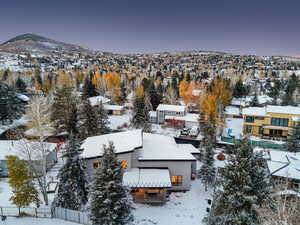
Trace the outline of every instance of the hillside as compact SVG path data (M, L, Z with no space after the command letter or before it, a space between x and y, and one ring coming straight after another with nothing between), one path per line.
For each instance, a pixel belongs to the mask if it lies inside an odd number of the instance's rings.
M0 45L0 51L19 54L22 53L28 53L38 55L58 55L62 53L67 54L71 54L80 52L81 53L91 53L92 51L88 49L83 48L83 47L54 40L34 34L28 33L27 34L23 34L13 38L7 41Z

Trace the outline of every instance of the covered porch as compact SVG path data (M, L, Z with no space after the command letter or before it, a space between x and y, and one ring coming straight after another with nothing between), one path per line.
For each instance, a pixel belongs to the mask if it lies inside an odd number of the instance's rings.
M134 202L138 203L151 204L162 204L166 202L167 190L169 188L172 186L170 176L169 169L152 169L144 168L142 169L138 168L134 168L124 173L123 178L123 185L130 187Z

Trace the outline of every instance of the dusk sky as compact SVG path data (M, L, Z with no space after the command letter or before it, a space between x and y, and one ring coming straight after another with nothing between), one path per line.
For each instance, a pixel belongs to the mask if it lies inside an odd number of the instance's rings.
M271 55L300 55L300 0L211 0L138 0L53 0L49 1L39 0L2 0L0 18L0 41L3 42L15 36L25 33L34 33L60 41L77 44L97 50L123 53L158 52L180 50L213 50L244 54Z

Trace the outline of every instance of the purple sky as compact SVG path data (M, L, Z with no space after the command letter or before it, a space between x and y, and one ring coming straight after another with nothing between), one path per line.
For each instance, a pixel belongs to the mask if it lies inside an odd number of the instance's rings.
M34 0L2 0L1 4L0 21L0 42L3 42L15 36L25 33L34 33L60 41L77 44L97 50L121 53L156 52L179 50L216 50L244 54L273 55L300 55L300 0L183 0L54 0L49 1Z

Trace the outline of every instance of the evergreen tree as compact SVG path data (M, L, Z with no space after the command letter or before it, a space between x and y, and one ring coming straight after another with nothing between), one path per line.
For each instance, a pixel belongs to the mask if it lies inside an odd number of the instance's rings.
M97 135L99 135L106 134L110 132L108 117L107 113L101 101L100 103L96 109L96 121Z
M239 79L237 83L235 85L233 91L233 96L237 98L239 98L244 97L247 93L247 89L244 85L241 79Z
M253 107L258 107L259 105L257 93L255 91L255 93L252 100L251 101L250 105Z
M149 94L151 104L153 108L153 110L157 110L156 109L161 102L162 99L161 98L159 95L158 91L155 86L153 80L149 86L148 91L148 96Z
M25 83L19 76L16 81L16 84L15 85L18 92L22 93L26 92L27 85Z
M3 73L2 77L2 81L6 81L8 78L9 74L9 70L5 70Z
M87 188L86 190L87 185L86 176L85 176L83 163L79 156L83 149L80 149L81 143L77 137L71 134L68 142L65 149L63 156L66 160L66 162L63 166L59 171L58 176L59 181L58 190L55 196L53 203L53 207L60 207L73 210L80 210L84 207L88 200L87 195L88 195Z
M98 94L95 86L93 85L92 80L90 76L87 76L84 81L83 90L83 95L87 97L87 98L91 97L98 96Z
M146 100L145 94L141 96L136 96L134 100L133 107L133 116L131 122L132 126L137 129L142 129L149 132L149 129L151 125L150 122L149 113L151 109L149 101L146 103L147 98Z
M215 180L215 176L216 172L214 165L214 152L213 133L214 133L212 125L208 125L210 126L206 126L204 137L202 140L201 149L199 150L203 153L201 153L201 160L202 164L200 169L199 171L199 175L201 179L205 184L205 191L207 191L207 187L208 185L212 186Z
M132 213L133 208L130 201L128 197L128 192L126 188L122 184L122 172L121 163L117 159L113 143L111 143L107 146L104 146L104 151L101 164L101 167L97 169L93 182L91 186L90 197L90 207L91 213L90 218L93 225L124 225L134 220Z
M265 87L268 89L268 93L267 93L269 97L271 97L273 100L272 104L276 105L280 95L280 90L282 87L281 81L277 79L273 81L272 86L271 83Z
M298 121L296 124L290 132L287 138L287 140L283 147L284 147L284 149L290 152L300 152L300 124Z
M56 89L56 90L54 94L53 105L52 103L51 112L51 120L55 129L57 134L63 133L67 133L69 134L71 133L76 134L78 133L78 129L77 125L78 115L77 111L75 98L73 94L73 89L68 87L62 87L64 88Z
M96 136L98 132L97 133L98 130L96 125L97 123L96 111L95 110L90 103L90 101L84 96L83 95L81 106L80 104L79 122L80 120L79 130L81 138L84 139L88 137L95 136Z
M282 97L281 105L285 106L288 105L295 105L294 98L293 99L293 94L296 89L297 84L298 80L296 76L293 74L288 81L285 88L285 92L283 96Z
M122 81L121 84L120 88L121 94L120 95L120 99L122 103L125 103L127 98L126 86L124 81Z
M33 178L31 176L25 161L21 160L16 156L7 156L7 168L9 175L9 183L12 188L12 192L13 194L11 198L10 199L12 202L14 204L19 208L25 207L30 205L32 203L36 203L37 206L39 206L39 202L38 193L34 185Z
M261 156L254 154L249 140L246 138L238 142L235 146L233 155L229 156L228 164L221 172L221 183L223 188L214 195L214 204L211 212L205 220L208 225L217 225L221 224L228 225L254 225L258 224L257 214L254 207L268 198L270 186L264 187L267 181L265 172L263 173L262 165L260 165L261 161L258 163L254 160L258 159L262 159ZM255 173L260 173L256 177ZM258 176L263 175L263 178Z
M2 82L0 82L0 122L3 124L8 124L13 122L13 120L18 119L24 114L25 110L24 103L18 98L14 89L6 84Z

